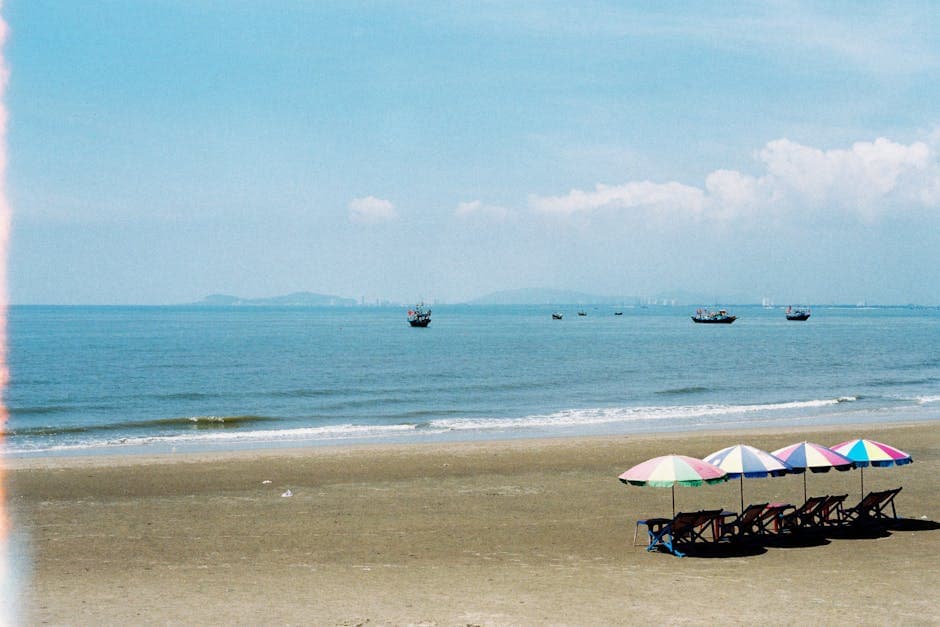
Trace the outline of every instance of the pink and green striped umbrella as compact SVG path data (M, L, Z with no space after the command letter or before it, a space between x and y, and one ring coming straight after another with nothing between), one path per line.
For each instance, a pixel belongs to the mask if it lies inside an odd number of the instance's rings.
M855 439L835 445L832 449L853 461L861 470L861 486L862 498L864 498L864 466L884 467L894 465L905 465L913 462L912 456L905 452L883 443L865 439Z
M673 516L675 514L675 486L698 486L726 481L728 477L726 472L714 465L699 459L681 455L667 455L648 460L631 468L619 476L620 481L626 484L641 486L660 487L672 487Z
M795 469L803 469L816 473L827 472L832 469L840 471L845 471L855 468L854 462L843 455L821 445L804 441L773 451L772 455L787 463ZM806 500L806 475L804 471L804 500Z

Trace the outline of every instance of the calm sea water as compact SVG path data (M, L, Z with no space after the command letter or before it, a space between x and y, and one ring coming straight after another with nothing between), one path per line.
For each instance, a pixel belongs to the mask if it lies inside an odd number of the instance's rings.
M586 317L576 316L577 307L435 307L431 327L417 330L406 325L404 308L21 307L10 310L11 384L5 397L11 416L5 430L8 455L75 454L207 449L366 441L412 441L625 433L724 427L936 420L940 417L940 310L933 308L815 308L809 322L787 322L780 308L734 307L740 319L732 325L695 325L688 319L695 307L618 308L588 307ZM565 320L552 321L553 309L565 310Z

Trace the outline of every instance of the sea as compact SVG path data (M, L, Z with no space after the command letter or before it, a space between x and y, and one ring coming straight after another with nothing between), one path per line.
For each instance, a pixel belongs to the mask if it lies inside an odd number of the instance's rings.
M694 306L615 306L576 306L436 306L428 328L411 328L406 321L407 307L352 307L348 308L171 306L150 307L12 306L8 321L10 381L4 400L10 415L3 429L5 454L14 457L183 452L362 443L398 443L647 433L754 427L892 423L940 420L940 307L814 307L808 322L788 322L781 307L741 306L728 308L740 318L732 325L693 324ZM564 312L564 320L552 320L552 311Z

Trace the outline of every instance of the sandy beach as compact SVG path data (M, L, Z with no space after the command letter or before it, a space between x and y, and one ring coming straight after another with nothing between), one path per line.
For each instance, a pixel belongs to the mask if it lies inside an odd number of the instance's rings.
M935 592L940 586L940 533L925 522L939 520L940 430L935 422L916 425L790 429L687 434L395 446L330 447L189 455L25 459L7 461L8 492L21 564L21 620L30 624L400 624L404 625L716 623L823 624L937 624L940 618ZM916 463L900 468L870 468L864 472L866 491L904 486L896 501L900 515L917 521L882 537L822 539L809 545L777 546L713 558L677 558L630 546L637 518L671 513L670 490L624 486L616 475L649 457L672 452L700 456L741 441L769 450L804 439L829 445L859 435L886 442L912 453ZM739 508L739 483L676 490L676 509ZM791 477L745 481L745 501L802 502L803 478ZM850 504L859 501L859 471L808 475L809 494L848 493Z

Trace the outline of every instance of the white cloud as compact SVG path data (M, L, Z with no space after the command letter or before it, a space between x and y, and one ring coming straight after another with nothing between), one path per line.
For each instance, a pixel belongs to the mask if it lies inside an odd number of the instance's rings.
M509 216L510 212L507 208L494 205L487 205L478 200L463 202L459 203L454 212L455 216L462 218L469 218L472 216L478 216L490 219L496 221L503 221Z
M707 176L705 183L705 188L712 212L712 216L718 218L732 218L751 211L759 202L762 192L762 184L759 180L734 170L716 170Z
M935 143L916 142L906 145L883 138L870 142L857 142L847 149L822 150L785 139L768 142L756 155L764 171L757 177L734 170L718 169L707 175L704 188L678 183L630 182L615 186L599 184L592 190L571 190L567 195L550 197L530 196L529 205L535 212L566 215L589 213L604 209L644 211L651 215L665 213L696 219L723 220L740 219L749 215L766 214L805 216L808 212L822 214L832 212L868 222L890 213L913 207L940 208L940 170Z
M702 211L704 194L701 189L675 182L661 184L647 181L641 181L612 186L598 183L593 191L572 190L565 196L545 197L530 195L529 206L539 212L566 215L582 212L589 212L605 208L615 209L646 208L669 208L697 212Z
M369 196L361 198L356 198L350 201L348 205L349 215L349 220L354 223L363 224L375 224L394 220L398 218L398 214L392 202L388 200L377 198L373 196Z

